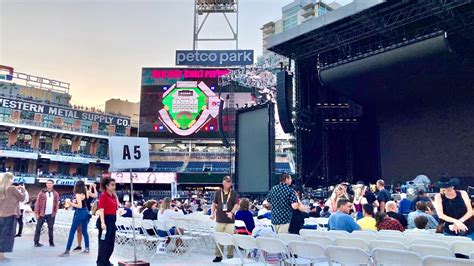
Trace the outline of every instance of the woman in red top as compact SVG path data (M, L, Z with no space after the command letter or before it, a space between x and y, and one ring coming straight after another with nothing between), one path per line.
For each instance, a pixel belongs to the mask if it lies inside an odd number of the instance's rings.
M114 249L116 230L116 222L118 203L115 191L116 187L115 180L110 178L103 178L100 184L102 193L100 197L99 197L97 214L98 212L100 219L97 220L97 226L99 233L99 246L97 262L98 266L111 266L110 259ZM103 233L106 237L101 237Z

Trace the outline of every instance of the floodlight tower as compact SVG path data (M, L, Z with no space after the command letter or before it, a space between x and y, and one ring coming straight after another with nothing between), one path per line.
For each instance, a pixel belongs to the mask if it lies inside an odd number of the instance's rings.
M193 43L193 50L196 50L199 42L219 42L230 41L235 42L235 49L238 50L238 0L195 0L194 26ZM220 24L227 28L225 25L227 22L228 28L233 37L200 38L200 34L208 18L211 14L214 16L218 16L222 15L224 19Z

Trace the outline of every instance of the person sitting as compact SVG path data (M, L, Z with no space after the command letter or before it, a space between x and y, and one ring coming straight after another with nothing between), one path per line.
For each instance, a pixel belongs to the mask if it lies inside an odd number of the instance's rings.
M323 210L321 211L320 216L322 218L329 218L331 214L329 210L329 206L324 206Z
M357 223L361 228L361 230L371 230L375 231L377 230L375 217L374 219L373 217L374 213L374 208L373 206L368 204L364 204L363 206L362 204L363 217L357 221Z
M375 215L375 217L377 230L394 230L403 232L405 229L398 220L389 217L386 213L380 212Z
M319 218L320 216L321 208L320 206L316 206L312 205L310 208L309 217L314 218Z
M258 211L257 216L258 219L263 219L260 217L262 217L266 214L270 212L271 212L271 204L266 200L265 200L262 205L262 208Z
M416 232L425 233L429 233L429 230L425 229L428 223L428 218L425 216L417 216L414 221L416 228L415 227L412 231Z
M401 223L404 228L407 228L408 224L407 220L403 214L398 213L397 206L395 202L394 201L390 201L386 203L385 208L386 208L386 212L388 216L397 220Z
M150 200L146 202L144 206L145 208L142 214L144 220L157 220L157 209L158 205L157 201L153 200Z
M245 224L245 228L237 227L236 225L236 233L238 234L242 234L251 235L253 230L255 227L255 223L253 217L253 215L249 210L250 201L246 198L244 198L240 200L240 204L239 209L236 213L235 216L235 220L240 220L244 222Z
M411 203L411 211L416 211L416 204L419 202L429 202L431 201L429 197L427 196L423 190L419 190L417 194L417 196Z
M158 221L165 223L167 220L171 220L175 218L184 216L183 212L176 207L171 205L171 198L167 197L166 197L163 201L158 212ZM158 233L160 237L165 237L167 236L167 232L159 230L158 229ZM169 228L169 234L174 235L177 233L175 227L171 227L173 228Z
M421 216L421 215L426 216L428 220L428 225L427 223L426 229L436 229L438 225L438 223L434 218L434 217L427 213L428 210L426 202L420 201L419 200L416 204L416 211L409 213L408 218L408 229L414 229L415 227L414 221L416 217Z
M121 216L125 218L132 218L133 213L131 207L131 203L127 201L125 204L125 208L124 206L122 214Z
M337 211L329 216L328 227L329 230L341 230L346 231L350 233L356 230L360 230L360 227L349 214L352 208L350 200L344 198L340 198L337 203Z

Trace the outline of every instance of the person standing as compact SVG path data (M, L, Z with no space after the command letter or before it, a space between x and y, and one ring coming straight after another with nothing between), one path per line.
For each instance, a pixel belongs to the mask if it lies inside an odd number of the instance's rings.
M291 221L292 217L293 210L298 209L299 205L298 199L294 189L290 187L292 182L291 176L285 173L281 175L280 183L272 187L268 195L268 200L272 205L272 223L275 227L278 233L289 233L289 225Z
M436 185L441 189L441 192L435 195L435 206L439 219L444 221L444 226L443 233L446 235L465 236L474 240L474 230L473 211L469 196L466 191L460 190L456 190L453 188L459 184L459 179L450 179L449 177L443 176Z
M54 181L50 179L46 183L46 188L42 189L39 193L35 205L35 213L37 222L34 239L34 247L40 247L44 246L40 242L40 235L43 224L46 222L48 226L49 243L51 247L55 247L54 240L54 223L56 214L58 209L59 199L59 195L54 189Z
M16 187L12 186L13 180L13 174L9 173L5 173L0 180L0 262L7 260L4 255L4 253L12 252L15 237L16 225L16 219L20 214L19 206L19 202L23 201L25 197L25 189L20 184Z
M216 191L213 201L211 209L211 214L210 218L213 220L216 219L215 232L224 232L230 234L234 234L235 214L239 208L237 192L231 189L232 187L232 180L230 176L224 176L222 184L223 184L223 188ZM213 262L218 262L222 261L222 255L219 251L223 249L223 246L220 247L216 245L215 255L216 256ZM227 257L232 259L234 248L229 246L227 249Z
M20 216L17 218L18 226L18 233L14 236L16 237L20 237L22 236L23 226L23 216L26 206L29 201L29 195L28 191L24 187L24 183L20 183L19 186L24 188L25 195L25 199L19 203L20 212Z
M378 212L382 212L385 213L385 206L387 202L391 200L391 194L385 188L385 184L384 180L380 179L379 179L376 184L378 192L377 196L377 200L379 205Z
M74 236L78 227L81 226L85 244L85 248L84 253L89 253L89 239L87 230L88 226L89 218L89 211L87 207L87 203L88 195L86 187L84 181L80 180L81 181L77 181L74 187L73 194L75 195L75 199L71 203L72 207L74 207L75 211L67 242L66 251L59 256L64 257L69 257L72 244L74 240Z
M97 193L96 184L94 183L87 188L87 197L85 201L87 210L88 210L88 219L87 223L89 223L90 218L92 218L91 211L92 204L94 199L97 198ZM80 224L77 228L77 240L78 246L73 250L78 251L82 250L82 245L81 247L83 233L82 235L82 227Z
M116 187L115 179L110 178L103 178L100 185L102 193L100 197L99 197L97 214L99 214L99 218L97 222L99 245L97 261L97 266L111 266L110 258L113 253L116 233L116 224L118 205L118 200L115 193Z
M363 185L359 184L355 186L354 190L353 209L355 213L356 217L357 221L358 220L364 217L363 214L363 205L368 204L367 198L365 198L366 187Z

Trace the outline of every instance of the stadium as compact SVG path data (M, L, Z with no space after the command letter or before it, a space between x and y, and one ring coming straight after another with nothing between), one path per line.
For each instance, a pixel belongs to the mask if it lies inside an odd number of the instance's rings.
M176 1L94 3L100 17L82 2L72 4L82 26L105 47L86 46L112 64L119 64L112 76L100 57L96 66L88 65L100 78L93 83L72 77L77 84L103 84L104 88L86 88L115 97L132 91L137 102L112 98L98 106L82 106L73 99L74 84L41 75L47 68L20 69L34 74L21 73L14 65L0 65L0 263L7 265L248 265L415 265L419 266L474 265L474 156L472 152L474 64L474 1L360 0L288 0L277 7L279 18L267 21L275 6L255 1L221 0L194 0L193 6ZM262 36L262 54L254 59L255 50L243 50L239 41L239 24L244 25L244 36L257 28ZM192 50L180 50L183 20L194 7ZM128 53L111 45L116 29ZM206 49L215 43L224 42L234 50ZM169 62L168 42L175 51L175 66ZM45 3L38 5L61 11L57 4ZM112 17L104 9L114 10Z

